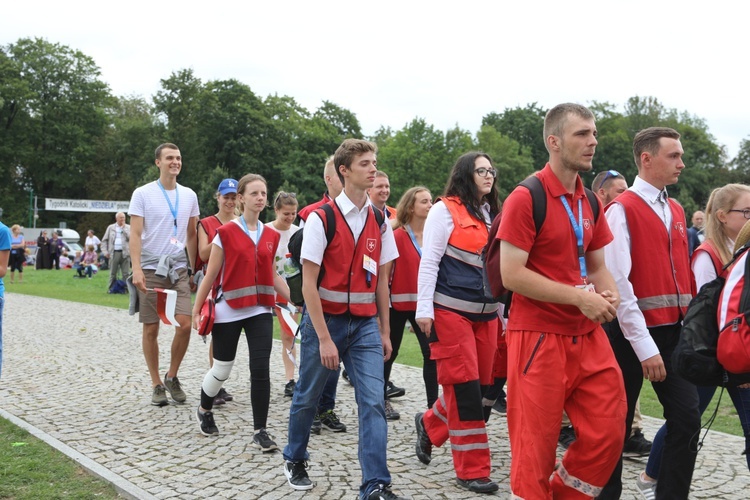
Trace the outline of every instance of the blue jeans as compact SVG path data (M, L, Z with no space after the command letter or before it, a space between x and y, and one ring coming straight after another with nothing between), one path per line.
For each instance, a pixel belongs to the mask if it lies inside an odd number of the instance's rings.
M359 419L359 440L358 455L363 477L360 489L360 498L365 498L379 485L390 485L391 477L387 467L387 423L385 417L383 391L383 349L376 318L324 314L329 331L354 387ZM320 362L319 340L307 313L302 317L300 353L301 360L298 379L290 409L288 443L283 452L284 459L292 461L309 460L307 447L310 436L310 427L317 410L318 401L332 371L324 367Z
M746 459L750 471L750 389L745 389L734 386L729 386L727 390L733 402L739 417L745 439ZM654 438L651 452L649 456L646 468L646 474L652 478L657 479L659 475L663 448L666 435L666 425L663 425L656 434ZM699 404L699 410L702 415L709 405L717 388L716 386L698 386Z
M2 369L2 319L4 304L5 300L3 296L0 296L0 375L1 377Z

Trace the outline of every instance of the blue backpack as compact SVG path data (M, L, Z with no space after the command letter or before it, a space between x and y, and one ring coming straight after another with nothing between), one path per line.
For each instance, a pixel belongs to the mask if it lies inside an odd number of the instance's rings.
M123 294L127 293L127 286L124 280L118 279L112 285L108 292L108 293L113 294Z

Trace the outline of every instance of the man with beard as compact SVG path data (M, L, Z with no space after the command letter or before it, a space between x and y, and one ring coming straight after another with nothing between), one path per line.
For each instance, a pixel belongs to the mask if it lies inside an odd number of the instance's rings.
M507 413L511 450L511 491L514 498L584 498L598 496L618 461L624 441L623 419L626 409L622 375L601 323L614 319L619 299L615 282L604 264L604 246L612 240L612 235L601 213L596 219L578 172L589 172L597 143L594 117L590 110L578 104L561 104L551 109L544 118L544 141L550 155L548 164L536 175L546 194L546 218L538 233L534 222L531 192L527 188L517 187L505 201L498 237L501 241L501 269L504 285L515 294L507 327L508 377ZM564 409L578 433L556 468L556 447Z

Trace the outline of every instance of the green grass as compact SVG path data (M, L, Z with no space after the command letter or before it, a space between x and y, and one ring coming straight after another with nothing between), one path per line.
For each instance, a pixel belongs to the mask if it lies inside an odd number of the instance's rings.
M71 459L7 420L0 418L0 498L35 500L41 498L53 499L60 498L94 499L103 498L107 499L118 498L116 490L108 483L91 476Z
M90 280L85 278L74 278L77 272L71 269L51 270L37 270L26 267L23 274L23 283L19 283L17 272L15 284L10 284L10 278L9 273L4 279L6 291L10 292L98 305L122 308L127 309L129 300L127 294L107 294L107 288L109 277L109 270L99 271Z

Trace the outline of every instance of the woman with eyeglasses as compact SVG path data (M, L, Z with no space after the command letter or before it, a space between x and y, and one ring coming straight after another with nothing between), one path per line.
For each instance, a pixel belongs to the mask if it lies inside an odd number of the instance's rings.
M195 266L196 275L195 280L196 286L200 286L201 280L205 274L211 250L211 245L219 227L235 218L236 198L238 182L234 179L228 178L221 181L214 196L217 201L218 209L217 213L199 220L197 228L197 241L198 249ZM221 405L234 399L233 395L228 393L223 386L214 399L214 405ZM209 366L213 366L213 336L209 345Z
M275 257L276 269L280 275L284 276L284 265L287 258L289 241L292 235L301 229L293 223L297 215L298 203L295 193L280 191L275 197L273 206L276 218L268 227L279 233L280 239ZM275 314L279 322L282 344L282 358L284 367L286 384L283 393L287 397L293 397L296 384L294 377L295 373L295 366L292 359L296 359L295 354L295 333L283 319L279 305L284 306L288 303L283 297L277 297L277 303L274 307Z
M216 302L214 326L212 332L214 344L214 363L202 381L200 403L196 415L201 433L207 436L219 435L212 411L214 398L230 375L236 356L240 334L244 331L249 353L250 393L254 429L253 444L266 453L279 448L266 431L270 399L270 358L273 342L273 324L272 311L277 293L288 300L289 291L285 281L275 270L274 257L279 241L279 234L267 228L259 219L259 215L267 206L267 183L261 175L247 174L240 179L237 188L237 201L241 212L239 217L219 227L213 240L205 278L197 291L193 311L193 327L198 329L201 307L212 287L220 287L220 299Z
M427 399L427 408L430 408L438 396L438 386L435 360L430 359L429 341L416 323L416 303L418 270L422 252L424 224L432 204L431 192L425 186L416 186L407 190L398 202L394 224L394 236L399 256L393 263L390 280L390 299L391 305L389 318L392 353L384 366L385 392L387 396L387 382L390 378L392 367L401 345L407 320L411 325L418 340L423 357L423 375ZM386 420L396 420L401 417L393 408L390 402L386 397L385 402Z
M500 211L495 181L496 171L489 156L480 152L470 152L461 156L453 167L443 196L430 210L425 223L422 254L419 270L416 323L430 340L431 358L436 361L438 381L443 387L443 394L427 412L416 414L417 458L425 464L430 463L432 446L440 446L450 439L458 486L474 492L487 493L497 491L498 485L490 479L490 454L482 403L482 392L493 382L493 363L497 346L498 304L487 300L484 295L481 252L487 242L491 220Z
M699 289L705 284L724 274L723 268L732 258L736 239L740 231L750 217L750 186L739 184L730 184L712 191L706 207L705 241L695 249L690 263L696 280L696 288ZM745 438L745 453L748 467L750 471L750 376L730 375L727 389L739 416ZM654 437L652 448L645 471L638 479L639 490L645 486L653 489L658 479L667 426L663 425ZM698 386L699 408L702 415L710 403L717 388L716 386L704 387Z

